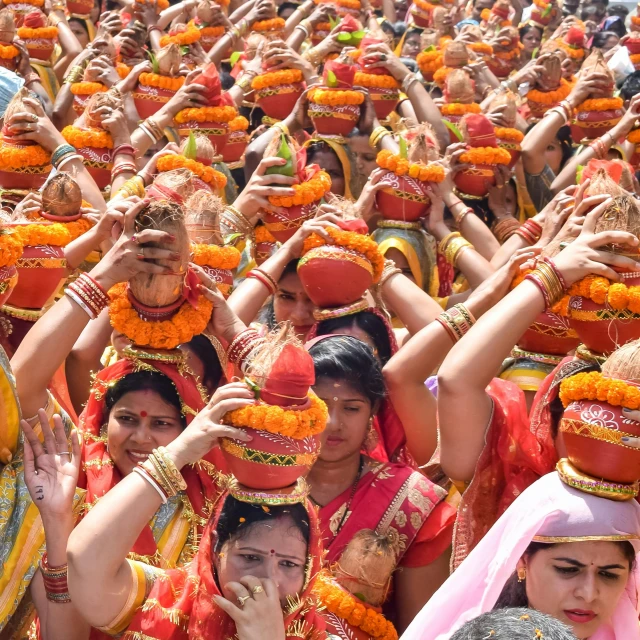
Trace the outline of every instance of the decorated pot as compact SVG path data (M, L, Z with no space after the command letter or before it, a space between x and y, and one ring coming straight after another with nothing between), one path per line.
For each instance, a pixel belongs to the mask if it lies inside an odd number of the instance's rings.
M218 289L226 299L230 294L233 284L233 271L226 269L219 269L205 265L201 267L213 281Z
M28 309L41 309L52 300L67 275L67 266L63 247L48 245L42 246L25 246L22 257L17 261L16 266L18 274L18 281L7 301L8 305Z
M490 165L473 165L472 167L461 171L455 176L454 181L457 187L462 193L479 198L484 198L488 192L488 185L492 187L495 183L494 167Z
M368 91L373 103L378 120L384 120L394 111L399 101L399 94L397 89L370 87Z
M270 211L264 211L263 219L266 227L276 240L280 242L284 242L292 237L298 229L305 221L314 217L317 203L313 203L303 206L294 206L287 208L286 214Z
M360 105L343 105L339 106L329 105L321 105L310 102L309 107L308 114L311 119L317 133L321 135L339 135L346 136L353 130L360 117Z
M157 87L139 84L133 93L133 97L136 108L141 119L145 119L154 115L159 110L174 96L176 92L170 90Z
M493 56L489 57L489 55L486 59L487 65L491 71L496 77L500 78L504 78L508 77L514 68L512 61L499 58Z
M412 17L413 15L413 20L416 26L423 29L431 27L431 16L427 12L423 11L414 5L411 11Z
M497 138L498 146L508 151L511 156L511 160L508 165L509 169L513 169L518 161L520 157L521 153L521 145L512 141Z
M326 22L317 24L311 35L311 40L312 46L316 46L326 38L329 34L332 28L330 23Z
M614 110L578 112L571 126L571 131L574 142L580 143L585 139L590 140L594 140L604 135L614 126L618 123L624 113L624 108Z
M178 132L181 138L188 138L191 132L203 134L208 136L216 151L216 153L221 154L227 142L229 135L229 128L227 123L219 122L209 122L190 121L179 125Z
M222 153L224 163L231 163L239 161L248 145L248 136L245 130L239 130L230 132L227 142Z
M93 0L68 0L66 4L68 10L70 14L77 14L82 16L88 18L94 6Z
M399 176L394 173L389 172L379 181L387 186L376 193L376 207L382 214L385 219L412 222L427 215L431 203L423 190L421 182L408 176Z
M620 407L597 401L582 400L573 402L567 406L560 424L560 428L568 458L574 467L587 474L611 482L630 484L640 478L640 450L627 446L620 439L626 436L640 436L640 423L625 417Z
M518 347L526 351L551 355L565 355L577 348L580 343L580 339L567 318L548 311L541 314L518 341Z
M252 437L250 443L226 438L221 439L220 446L227 463L229 472L233 474L239 483L254 489L268 490L285 488L296 483L298 478L306 476L319 455L321 439L317 436L296 439L262 430L257 430L241 426L241 430Z
M78 153L82 156L84 165L100 189L103 190L110 185L111 181L112 157L112 153L110 149L106 148L83 147L77 149Z
M336 245L322 245L307 252L299 261L297 271L306 293L315 305L322 308L340 307L351 304L359 300L372 285L373 281L373 271L371 263L361 253ZM338 288L335 283L342 283Z
M225 33L225 26L209 26L200 29L201 38L200 38L199 42L205 53L208 53L210 50ZM231 54L227 55L225 54L224 58L228 58Z
M48 61L50 59L55 47L56 42L54 39L42 38L26 38L24 41L29 54L29 57L36 60Z
M274 251L277 247L276 243L270 242L256 242L254 250L254 259L257 265L259 266L265 262L272 255Z
M262 109L268 117L278 120L282 120L288 116L292 111L304 89L303 83L293 83L284 85L272 86L255 92L255 98L257 106Z
M42 167L30 167L28 172L0 170L0 188L11 190L39 190L45 183L51 170L50 166Z
M79 116L83 114L85 110L87 102L93 96L89 94L81 95L75 95L74 93L72 105L73 109L77 116Z
M0 268L0 306L6 303L11 295L18 281L18 273L15 265L5 266Z
M628 50L631 55L640 54L640 36L630 36L625 42L625 46Z
M18 57L17 56L13 58L0 58L0 66L15 72L17 68ZM6 44L3 46L7 46Z

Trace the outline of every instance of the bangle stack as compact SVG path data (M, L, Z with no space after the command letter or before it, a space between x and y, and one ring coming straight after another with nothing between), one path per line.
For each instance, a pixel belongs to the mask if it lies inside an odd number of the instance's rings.
M448 264L455 267L458 259L463 251L469 248L473 249L473 245L464 238L462 237L453 237L447 244L444 253L445 258Z
M124 144L115 148L112 156L114 160L114 165L111 174L112 180L119 175L123 173L128 173L137 174L137 166L135 163L135 151L132 145ZM130 157L130 160L124 160L120 159L116 162L118 156Z
M539 241L542 234L542 229L540 225L534 221L530 219L514 232L521 237L530 245L534 245Z
M256 77L257 73L249 72L245 71L237 80L235 86L239 87L242 91L244 95L251 91L252 80Z
M153 487L160 495L164 503L167 503L167 498L175 496L182 491L186 491L187 485L182 475L170 457L164 447L159 447L151 453L146 461L137 465L133 470L137 473L153 486Z
M109 297L102 287L92 278L88 274L83 273L72 283L65 289L65 294L85 311L91 319L95 319L103 309L107 307L109 303Z
M222 224L228 229L230 234L240 234L243 236L247 236L253 231L253 226L241 212L235 207L231 205L227 205L224 210L221 219Z
M242 369L243 365L247 360L251 352L262 343L263 339L255 329L246 329L238 334L232 341L227 350L227 355L228 361Z
M306 39L310 37L310 33L308 27L303 24L305 22L309 22L307 21L302 21L294 28L301 30L304 34Z
M125 196L126 197L136 196L144 199L145 193L145 184L142 178L136 175L129 179L119 188L119 192L124 192Z
M238 39L242 37L246 31L248 27L248 20L242 20L229 32L234 42Z
M378 285L379 288L382 288L387 281L394 275L402 273L401 269L397 267L394 261L385 258L384 265L380 279Z
M64 80L64 84L73 84L81 81L84 74L84 70L82 66L78 65L72 67L66 76Z
M73 155L77 155L75 147L67 143L63 143L56 148L52 154L51 159L51 164L57 169L60 163L64 160L68 158Z
M164 135L164 131L152 118L148 118L137 126L152 140L153 144L156 144Z
M246 278L252 278L257 280L263 284L267 289L271 295L275 295L277 288L277 284L275 280L267 273L263 270L258 268L254 268L246 274Z
M472 314L464 304L458 304L448 310L442 313L436 319L445 329L454 342L458 341L466 334L476 321Z
M161 28L159 26L155 25L151 25L147 27L147 32L149 36L155 31L157 31L160 33L162 33L163 32Z
M454 219L459 229L465 217L469 214L473 214L474 210L469 206L465 206L458 214L452 212L452 213ZM465 204L460 201L459 205L460 204Z
M369 140L369 144L371 148L376 148L383 138L391 134L385 127L380 125L373 130L370 136Z
M588 145L594 152L595 157L598 159L605 159L608 153L609 149L612 145L614 141L613 137L609 131L601 137L594 140ZM604 139L606 135L609 139L608 145Z
M410 73L405 76L402 82L401 88L404 93L407 94L409 90L418 80L415 74Z
M68 568L67 564L57 567L51 567L48 563L47 553L45 551L40 562L40 570L42 574L47 599L52 602L62 604L72 602L68 590Z
M517 219L509 216L496 220L492 226L491 230L500 244L502 244L516 232L521 226Z
M546 258L537 262L536 269L524 278L534 283L540 290L544 298L547 309L557 303L563 296L566 290L566 284L562 276L551 259Z

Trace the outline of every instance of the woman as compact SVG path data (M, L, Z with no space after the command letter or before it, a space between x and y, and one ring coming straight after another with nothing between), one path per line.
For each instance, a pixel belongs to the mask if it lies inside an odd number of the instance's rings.
M521 53L521 59L525 62L532 60L535 52L539 49L542 41L543 32L541 28L530 23L529 23L519 28L520 43L524 46Z
M550 615L570 626L578 639L634 640L639 638L637 581L640 576L635 560L640 544L640 508L635 500L617 502L578 491L563 484L555 471L537 481L520 495L416 618L403 637L407 640L444 640L467 621L494 608L528 606Z
M421 44L421 37L422 29L410 28L405 33L402 42L402 46L400 54L400 57L415 59L422 49Z
M444 501L445 491L405 464L377 462L365 453L376 444L374 422L385 395L385 387L380 366L370 348L358 339L347 335L327 335L312 340L308 349L314 361L316 380L314 391L329 407L329 421L323 434L321 452L308 477L312 501L318 506L323 539L327 554L324 564L338 563L339 571L350 572L345 565L345 560L359 543L358 532L364 530L375 531L376 536L391 541L394 554L393 563L383 569L371 567L371 573L383 593L382 601L392 583L393 603L398 628L404 629L448 573L448 553L456 510Z

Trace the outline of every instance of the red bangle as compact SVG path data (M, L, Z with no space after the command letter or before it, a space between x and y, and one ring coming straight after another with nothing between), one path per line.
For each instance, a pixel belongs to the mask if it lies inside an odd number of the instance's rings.
M275 295L276 289L272 282L269 280L263 272L257 270L253 270L247 273L246 277L255 279L262 283L267 289L271 295Z

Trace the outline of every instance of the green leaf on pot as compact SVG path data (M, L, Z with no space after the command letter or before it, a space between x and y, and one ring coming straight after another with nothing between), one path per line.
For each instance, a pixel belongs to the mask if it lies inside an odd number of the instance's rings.
M331 26L331 30L333 30L336 26L340 24L341 20L340 18L335 18L331 16L329 16L329 22Z
M243 53L239 51L235 51L231 54L230 58L230 62L231 66L235 66L237 63L239 59L242 54Z
M292 154L285 135L281 133L280 140L280 146L276 155L277 157L287 160L286 164L282 166L275 166L267 168L265 173L268 175L283 175L291 177L294 177L295 173Z
M407 159L408 154L408 150L406 140L402 137L400 137L399 140L400 155L403 159Z
M549 16L553 9L553 6L550 2L545 8L542 13L542 17L545 17Z
M152 64L152 70L154 74L159 74L159 64L157 58L153 52L148 52L149 57Z
M584 165L578 165L576 172L576 184L580 184L582 181L582 174L585 167Z
M341 32L337 34L337 41L343 43L350 43L352 38L352 34L347 32Z
M352 41L355 46L359 46L361 42L365 35L365 31L361 30L360 31L356 31L351 33L351 35Z
M223 240L225 246L235 246L237 241L244 239L244 235L240 233L233 233L235 234L230 234L224 237Z
M336 76L334 72L333 72L329 70L327 72L327 85L330 87L334 88L338 86L338 81Z
M196 139L192 131L191 131L188 138L187 143L183 152L183 155L187 158L192 160L196 160L197 152L197 146Z
M464 138L461 132L456 125L449 121L445 119L441 120L447 128L452 132L453 132L459 141L464 141Z
M537 56L541 48L537 47L533 50L532 55L532 59L535 59Z
M180 49L183 56L188 54L189 52L189 47L187 46L181 46Z
M436 45L430 45L424 49L423 52L432 52L437 50L438 49L434 46Z

